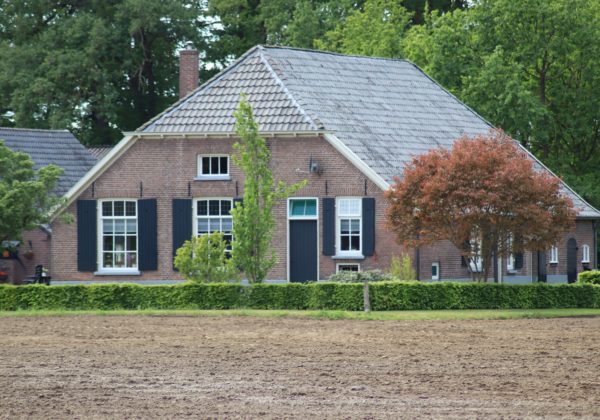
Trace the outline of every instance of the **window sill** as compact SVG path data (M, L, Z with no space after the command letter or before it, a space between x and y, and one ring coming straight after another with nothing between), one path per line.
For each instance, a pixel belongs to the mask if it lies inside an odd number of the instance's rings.
M118 269L110 270L102 269L93 273L94 275L99 276L109 276L113 275L128 276L126 275L133 276L137 276L141 275L141 271L134 269Z
M337 260L363 260L365 259L364 255L358 254L353 254L345 255L341 254L343 255L336 255L332 256L332 259Z
M194 176L193 180L198 181L227 181L231 180L231 176L229 175L199 175L195 177Z
M550 261L549 264L552 265L558 265L558 262L556 261Z

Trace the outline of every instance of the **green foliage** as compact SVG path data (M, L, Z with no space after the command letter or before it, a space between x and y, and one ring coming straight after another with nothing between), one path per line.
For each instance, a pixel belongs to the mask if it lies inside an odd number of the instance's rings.
M200 2L184 0L96 0L92 1L43 2L39 1L0 1L0 116L9 111L14 112L12 123L20 127L73 129L78 138L87 144L107 144L120 139L122 131L131 131L164 109L176 99L178 64L173 52L187 40L194 41L201 49L200 36L201 23L197 20L202 8Z
M55 186L63 170L55 165L49 165L34 171L34 163L26 153L11 151L0 139L0 241L20 239L23 231L32 229L49 220L51 209L60 204L61 200L50 193Z
M390 281L396 279L391 272L389 274L377 269L373 270L369 270L361 272L353 271L341 271L337 273L330 276L329 281L346 283L365 282Z
M401 40L410 23L411 15L399 2L391 0L366 0L363 10L355 10L334 29L326 33L322 39L314 41L317 48L349 54L366 55L385 57L401 57Z
M403 53L444 86L495 125L500 127L529 148L554 170L564 177L593 204L600 205L600 194L597 188L600 170L593 163L600 159L598 112L600 105L600 3L583 0L483 0L473 4L470 8L443 14L433 13L425 17L424 25L414 26L408 30L402 44Z
M596 270L592 271L586 271L579 273L578 278L578 282L581 283L595 284L600 285L600 271Z
M393 257L391 261L390 268L390 274L395 280L404 281L409 281L416 280L416 272L414 268L410 257L408 254L404 254L401 259L398 257Z
M174 263L176 268L187 280L204 283L226 282L237 279L238 273L231 259L227 258L226 252L227 244L221 232L213 232L213 233L191 238L191 240L185 241L182 247L177 250Z
M359 311L363 309L363 283L324 282L304 284L258 284L247 286L231 283L189 283L178 285L143 286L132 284L109 284L62 286L46 286L40 285L22 286L0 285L0 311L62 309L67 310L204 309L230 309L237 308L260 309L311 309ZM600 286L591 284L574 284L554 285L548 284L514 285L479 283L462 283L444 282L434 283L381 281L370 284L370 295L372 311L409 310L476 309L531 309L554 308L600 308Z
M233 221L233 234L234 240L232 254L234 264L243 271L251 283L258 283L263 281L276 262L275 252L271 247L271 243L275 222L272 212L273 207L276 201L287 197L306 185L306 181L288 187L281 181L276 185L269 165L270 153L265 141L258 133L258 126L254 120L251 106L243 95L235 115L236 119L236 132L240 138L240 142L233 144L237 154L233 156L233 162L244 172L244 191L243 206L238 204L231 212Z

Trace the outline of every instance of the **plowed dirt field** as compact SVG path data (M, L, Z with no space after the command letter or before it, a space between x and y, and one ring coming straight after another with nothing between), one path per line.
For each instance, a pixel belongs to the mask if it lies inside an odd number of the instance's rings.
M337 321L284 318L141 316L71 316L35 318L0 318L0 416L4 418L186 418L395 418L438 417L449 418L600 417L600 318L585 318L479 321Z

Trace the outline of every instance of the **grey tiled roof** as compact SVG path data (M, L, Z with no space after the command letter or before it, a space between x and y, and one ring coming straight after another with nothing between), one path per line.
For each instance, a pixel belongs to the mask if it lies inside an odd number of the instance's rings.
M113 146L107 145L103 145L99 146L91 146L87 148L87 149L92 156L97 160L101 159L112 150Z
M12 150L24 152L30 155L35 164L36 170L51 163L65 169L54 192L62 197L80 178L82 178L97 161L88 151L68 130L43 130L6 128L0 127L0 139Z
M249 51L226 69L195 91L140 128L141 131L167 133L230 133L234 131L234 112L242 92L247 94L261 131L268 132L291 131L296 132L322 130L332 132L351 150L387 182L393 182L393 177L400 174L404 165L414 156L439 146L450 147L459 136L486 133L491 127L485 120L439 85L416 66L408 61L343 55L332 53L277 47L258 46ZM600 216L600 214L565 186L565 191L572 197L582 216Z

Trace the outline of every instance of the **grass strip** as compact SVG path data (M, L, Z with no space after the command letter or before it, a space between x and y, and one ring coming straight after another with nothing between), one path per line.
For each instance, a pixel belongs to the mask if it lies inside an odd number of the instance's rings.
M369 320L392 321L417 320L456 320L507 319L540 318L585 317L595 317L600 316L600 309L565 309L493 310L441 310L419 311L384 311L367 313L363 312L324 310L256 310L239 309L235 310L159 310L146 309L142 310L38 310L0 311L0 318L23 317L85 316L174 316L205 317L246 317L269 318L303 318L333 320Z

